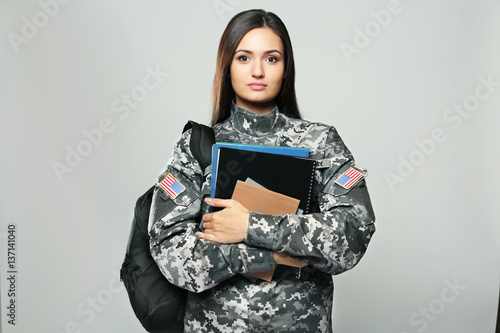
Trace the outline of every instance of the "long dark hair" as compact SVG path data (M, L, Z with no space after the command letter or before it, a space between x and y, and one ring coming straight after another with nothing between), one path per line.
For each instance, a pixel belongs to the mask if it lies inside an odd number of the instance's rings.
M276 98L276 103L280 111L286 115L295 118L302 118L298 109L296 98L294 80L295 82L295 70L293 52L288 32L280 18L273 13L259 9L255 9L242 12L234 16L228 24L221 38L218 50L215 75L214 79L212 97L212 125L222 122L229 117L232 100L236 97L233 89L229 75L231 62L238 45L246 33L253 29L266 27L272 29L280 38L283 44L284 50L285 68L283 84L279 93Z

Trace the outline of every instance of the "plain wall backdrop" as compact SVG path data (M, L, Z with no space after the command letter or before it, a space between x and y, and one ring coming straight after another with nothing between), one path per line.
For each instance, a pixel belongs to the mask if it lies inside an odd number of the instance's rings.
M211 90L218 41L231 16L246 9L261 8L277 13L288 27L296 58L296 84L299 106L305 118L334 125L362 167L369 169L368 183L377 219L377 231L362 262L352 270L333 278L336 284L333 319L336 333L494 332L498 303L500 275L499 179L500 66L500 2L495 0L471 0L275 1L224 0L192 1L88 1L48 0L16 2L0 1L0 135L1 139L0 198L1 321L4 332L142 332L118 276L128 237L134 202L160 174L187 119L209 123ZM8 239L15 233L15 296L9 295ZM10 323L8 304L15 302L15 326Z

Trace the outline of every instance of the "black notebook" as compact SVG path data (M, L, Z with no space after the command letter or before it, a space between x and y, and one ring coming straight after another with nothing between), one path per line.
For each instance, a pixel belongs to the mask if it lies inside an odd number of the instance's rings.
M243 150L231 148L219 148L219 152L215 186L215 197L220 198L227 199L231 198L236 184L238 180L245 181L250 180L265 188L300 200L299 209L298 213L308 213L316 162L312 159L307 158L260 152Z

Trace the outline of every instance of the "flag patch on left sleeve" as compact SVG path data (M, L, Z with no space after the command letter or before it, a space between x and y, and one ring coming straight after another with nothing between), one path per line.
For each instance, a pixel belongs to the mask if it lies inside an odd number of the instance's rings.
M349 169L345 171L342 175L339 176L335 182L336 183L346 189L350 188L360 180L364 178L364 174L361 172L357 170L352 167L349 168Z
M175 199L179 194L185 190L185 187L173 176L170 173L157 185L161 188L173 199Z

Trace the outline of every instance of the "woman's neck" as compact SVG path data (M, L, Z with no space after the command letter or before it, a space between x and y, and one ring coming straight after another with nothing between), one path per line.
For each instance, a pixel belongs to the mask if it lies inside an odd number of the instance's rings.
M261 115L267 114L273 110L275 106L275 101L273 100L268 102L262 103L256 103L248 102L237 97L236 98L234 102L237 106L245 109L253 113Z

